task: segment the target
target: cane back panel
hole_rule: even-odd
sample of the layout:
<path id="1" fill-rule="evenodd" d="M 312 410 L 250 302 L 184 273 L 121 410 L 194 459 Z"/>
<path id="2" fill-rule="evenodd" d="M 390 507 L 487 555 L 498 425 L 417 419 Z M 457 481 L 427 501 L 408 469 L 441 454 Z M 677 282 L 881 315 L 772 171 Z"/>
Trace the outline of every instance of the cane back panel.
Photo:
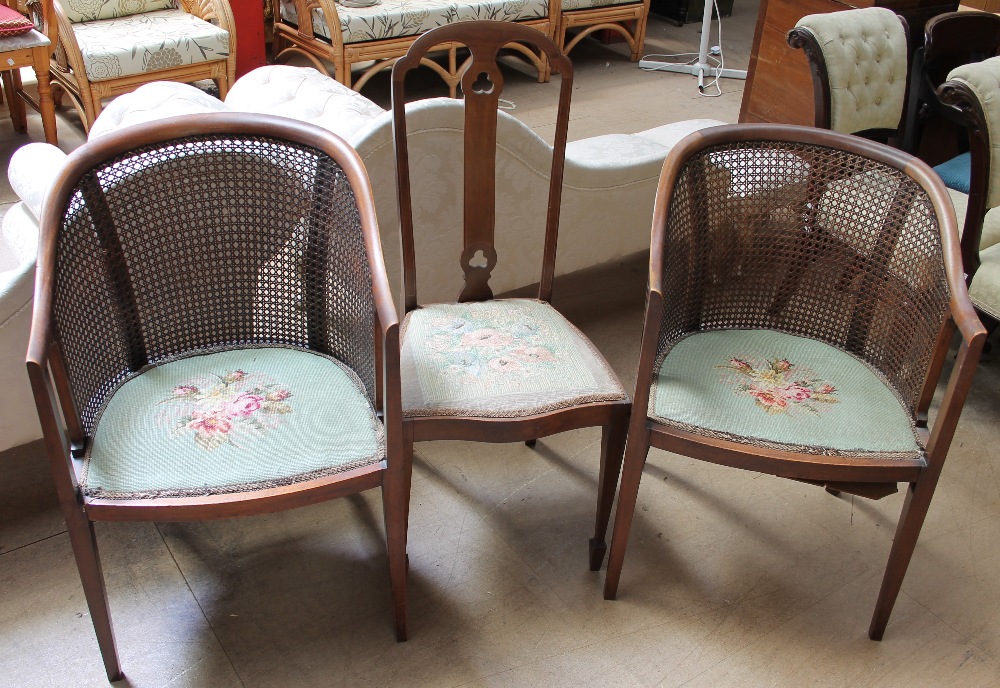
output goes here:
<path id="1" fill-rule="evenodd" d="M 309 147 L 268 137 L 226 134 L 190 136 L 135 149 L 105 162 L 83 175 L 70 197 L 57 238 L 53 314 L 54 333 L 62 351 L 73 396 L 86 434 L 91 435 L 101 408 L 117 386 L 148 365 L 196 353 L 238 347 L 285 346 L 315 351 L 338 358 L 359 376 L 371 401 L 375 399 L 374 312 L 371 277 L 355 195 L 341 167 L 327 155 Z"/>
<path id="2" fill-rule="evenodd" d="M 658 361 L 686 334 L 707 330 L 768 328 L 828 343 L 866 362 L 890 387 L 913 414 L 938 335 L 950 306 L 937 217 L 925 189 L 900 170 L 855 154 L 818 145 L 782 142 L 743 142 L 710 146 L 693 154 L 682 167 L 673 194 L 664 231 L 664 303 L 658 347 Z"/>

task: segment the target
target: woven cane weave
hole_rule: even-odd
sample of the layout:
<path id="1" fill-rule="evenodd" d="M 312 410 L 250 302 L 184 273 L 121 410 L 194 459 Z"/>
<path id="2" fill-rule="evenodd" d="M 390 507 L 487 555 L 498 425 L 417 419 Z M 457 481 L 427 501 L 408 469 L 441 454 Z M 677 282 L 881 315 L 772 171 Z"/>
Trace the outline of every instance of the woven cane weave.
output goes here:
<path id="1" fill-rule="evenodd" d="M 341 168 L 324 153 L 282 140 L 240 135 L 204 136 L 179 139 L 130 151 L 85 174 L 71 196 L 58 237 L 52 318 L 76 405 L 86 434 L 92 437 L 98 413 L 114 390 L 149 365 L 191 354 L 236 347 L 282 346 L 314 351 L 338 359 L 359 378 L 370 404 L 374 401 L 374 311 L 370 273 L 354 194 Z"/>
<path id="2" fill-rule="evenodd" d="M 497 418 L 522 417 L 586 403 L 626 399 L 626 393 L 600 354 L 579 331 L 547 303 L 526 299 L 504 299 L 481 302 L 430 305 L 410 312 L 404 321 L 401 354 L 402 393 L 404 416 L 463 416 Z"/>
<path id="3" fill-rule="evenodd" d="M 88 448 L 80 483 L 85 495 L 97 498 L 129 499 L 243 492 L 316 478 L 381 461 L 385 456 L 384 434 L 356 374 L 332 358 L 288 347 L 228 350 L 183 358 L 152 366 L 121 384 L 100 414 L 93 442 Z"/>
<path id="4" fill-rule="evenodd" d="M 658 347 L 658 363 L 682 337 L 709 330 L 773 330 L 822 342 L 860 361 L 883 381 L 912 419 L 938 332 L 946 317 L 949 295 L 945 279 L 939 230 L 931 202 L 920 186 L 897 170 L 857 155 L 820 146 L 778 142 L 746 142 L 709 147 L 686 161 L 675 187 L 665 228 L 664 305 Z M 757 193 L 771 199 L 769 211 L 745 214 L 746 198 Z M 793 194 L 775 193 L 775 179 L 795 179 Z M 804 173 L 809 178 L 804 188 L 796 179 Z M 773 165 L 793 166 L 795 170 L 774 170 Z M 840 451 L 822 445 L 816 451 Z M 754 356 L 780 356 L 762 351 Z"/>
<path id="5" fill-rule="evenodd" d="M 673 343 L 655 374 L 648 413 L 657 422 L 725 439 L 748 439 L 758 446 L 810 453 L 827 453 L 831 450 L 842 454 L 905 458 L 917 457 L 920 453 L 910 418 L 891 389 L 866 364 L 836 348 L 816 340 L 768 330 L 726 330 L 698 332 Z"/>

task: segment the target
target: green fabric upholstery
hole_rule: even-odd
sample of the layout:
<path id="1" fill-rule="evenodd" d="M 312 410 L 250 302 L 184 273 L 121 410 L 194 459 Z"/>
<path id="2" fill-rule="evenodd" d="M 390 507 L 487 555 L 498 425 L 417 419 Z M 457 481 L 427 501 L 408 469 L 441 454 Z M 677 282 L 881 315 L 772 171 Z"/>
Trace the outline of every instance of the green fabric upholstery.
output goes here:
<path id="1" fill-rule="evenodd" d="M 430 305 L 410 312 L 404 320 L 401 359 L 403 407 L 405 416 L 523 417 L 579 404 L 628 398 L 619 381 L 589 340 L 548 304 L 530 299 L 505 299 L 474 303 Z"/>
<path id="2" fill-rule="evenodd" d="M 383 430 L 356 374 L 341 363 L 313 352 L 287 348 L 252 348 L 228 350 L 182 358 L 150 367 L 123 383 L 113 394 L 99 418 L 81 481 L 85 495 L 97 498 L 130 499 L 220 494 L 286 485 L 376 463 L 385 458 Z"/>
<path id="3" fill-rule="evenodd" d="M 647 413 L 658 423 L 705 435 L 744 442 L 758 446 L 814 453 L 908 458 L 922 455 L 910 416 L 892 390 L 870 367 L 851 355 L 820 341 L 769 330 L 702 331 L 679 340 L 668 350 L 656 369 Z"/>

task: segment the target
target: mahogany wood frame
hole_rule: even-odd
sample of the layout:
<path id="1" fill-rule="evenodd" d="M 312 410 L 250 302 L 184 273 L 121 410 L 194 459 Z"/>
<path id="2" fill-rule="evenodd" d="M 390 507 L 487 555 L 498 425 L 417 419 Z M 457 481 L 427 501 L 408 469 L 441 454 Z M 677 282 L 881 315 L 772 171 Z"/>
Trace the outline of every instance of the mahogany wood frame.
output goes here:
<path id="1" fill-rule="evenodd" d="M 647 297 L 639 365 L 604 595 L 606 599 L 615 599 L 643 468 L 650 446 L 713 463 L 826 485 L 830 490 L 873 495 L 892 493 L 898 481 L 909 484 L 869 631 L 870 639 L 881 640 L 901 586 L 961 413 L 986 336 L 969 299 L 963 276 L 954 211 L 940 178 L 922 162 L 903 153 L 852 136 L 796 126 L 747 124 L 715 128 L 691 134 L 668 155 L 659 183 L 654 213 Z M 657 423 L 647 415 L 663 306 L 663 269 L 666 246 L 665 229 L 673 191 L 685 162 L 694 154 L 713 145 L 760 140 L 798 142 L 840 149 L 865 156 L 902 171 L 927 190 L 941 224 L 943 255 L 950 294 L 950 312 L 939 333 L 918 402 L 916 419 L 925 443 L 925 456 L 920 459 L 873 459 L 857 457 L 810 455 L 762 448 L 685 432 Z M 927 413 L 956 329 L 962 340 L 933 428 L 927 429 Z"/>
<path id="2" fill-rule="evenodd" d="M 971 162 L 970 183 L 965 223 L 961 237 L 961 252 L 967 283 L 971 284 L 973 277 L 981 265 L 979 254 L 983 223 L 988 210 L 987 201 L 991 180 L 992 154 L 988 123 L 979 97 L 969 85 L 961 81 L 947 81 L 938 89 L 937 96 L 942 104 L 954 108 L 956 119 L 964 125 L 968 136 Z"/>
<path id="3" fill-rule="evenodd" d="M 915 51 L 911 68 L 909 96 L 907 100 L 906 129 L 903 150 L 912 153 L 917 153 L 924 120 L 934 116 L 943 117 L 962 126 L 966 125 L 964 117 L 953 108 L 939 99 L 937 92 L 951 70 L 961 65 L 995 56 L 1000 48 L 1000 16 L 988 12 L 964 11 L 946 13 L 933 17 L 926 23 L 924 45 Z"/>
<path id="4" fill-rule="evenodd" d="M 470 65 L 462 77 L 465 104 L 464 237 L 460 265 L 465 274 L 465 285 L 457 301 L 485 301 L 495 298 L 488 281 L 498 258 L 494 244 L 496 191 L 495 184 L 498 103 L 505 82 L 496 59 L 499 51 L 513 42 L 532 46 L 549 61 L 554 73 L 561 74 L 559 102 L 550 174 L 547 218 L 538 299 L 549 303 L 552 294 L 573 73 L 571 62 L 548 37 L 520 24 L 506 22 L 472 21 L 437 28 L 421 36 L 394 66 L 392 74 L 392 111 L 403 264 L 403 296 L 405 313 L 419 308 L 416 287 L 416 269 L 405 104 L 406 75 L 420 65 L 425 55 L 441 43 L 458 42 L 471 49 Z M 594 537 L 590 540 L 590 568 L 598 571 L 606 550 L 605 536 L 622 460 L 630 405 L 628 400 L 590 403 L 520 418 L 446 417 L 404 417 L 406 452 L 411 455 L 413 442 L 446 439 L 491 442 L 526 442 L 533 447 L 535 439 L 569 430 L 597 426 L 602 426 L 602 450 Z M 488 262 L 483 268 L 470 263 L 480 250 Z"/>
<path id="5" fill-rule="evenodd" d="M 787 42 L 790 48 L 803 50 L 809 64 L 813 83 L 814 105 L 814 126 L 821 129 L 831 129 L 832 108 L 831 103 L 831 92 L 827 67 L 821 46 L 813 33 L 805 28 L 792 28 L 787 35 Z M 897 129 L 874 129 L 850 132 L 854 135 L 884 143 L 892 141 L 902 142 L 905 134 L 904 128 L 906 122 L 905 113 L 909 95 L 909 84 L 907 81 L 903 110 Z M 897 14 L 907 40 L 907 53 L 909 66 L 909 29 L 905 18 Z"/>
<path id="6" fill-rule="evenodd" d="M 71 155 L 46 202 L 43 212 L 34 309 L 27 365 L 57 491 L 108 676 L 112 682 L 122 677 L 94 530 L 95 521 L 182 521 L 219 519 L 288 510 L 375 488 L 382 489 L 396 638 L 406 640 L 406 548 L 410 479 L 410 456 L 404 452 L 399 367 L 399 323 L 385 271 L 370 184 L 358 154 L 340 138 L 315 126 L 283 118 L 228 113 L 207 117 L 194 115 L 172 118 L 119 130 L 81 147 Z M 375 353 L 377 405 L 386 430 L 386 461 L 340 474 L 252 492 L 196 497 L 132 500 L 92 499 L 83 496 L 79 487 L 79 462 L 74 458 L 86 441 L 51 321 L 56 259 L 56 240 L 70 195 L 81 177 L 100 163 L 129 150 L 154 143 L 203 134 L 257 135 L 282 139 L 315 148 L 333 159 L 342 167 L 356 198 L 372 280 L 376 325 L 372 343 Z"/>
<path id="7" fill-rule="evenodd" d="M 330 74 L 324 61 L 334 64 L 334 79 L 359 92 L 374 75 L 393 66 L 422 34 L 344 44 L 336 2 L 332 0 L 292 0 L 296 8 L 297 25 L 288 24 L 276 13 L 274 25 L 274 46 L 275 62 L 280 63 L 294 55 L 302 56 L 323 74 Z M 451 97 L 457 97 L 457 88 L 469 63 L 468 59 L 459 65 L 457 52 L 465 45 L 457 41 L 439 43 L 434 51 L 447 53 L 447 68 L 426 57 L 422 63 L 437 73 L 447 85 Z M 560 3 L 556 0 L 549 3 L 549 13 L 546 17 L 515 22 L 520 25 L 529 26 L 550 37 L 555 35 L 560 25 Z M 551 72 L 543 56 L 537 54 L 522 44 L 516 43 L 506 47 L 518 52 L 538 70 L 538 82 L 548 81 Z M 311 14 L 314 9 L 320 9 L 332 35 L 329 40 L 316 34 Z M 355 82 L 351 68 L 354 63 L 374 61 Z"/>
<path id="8" fill-rule="evenodd" d="M 68 94 L 79 114 L 85 130 L 89 133 L 90 127 L 103 110 L 102 99 L 133 91 L 141 85 L 155 81 L 174 81 L 186 83 L 206 79 L 212 79 L 218 87 L 220 99 L 224 99 L 236 77 L 237 38 L 234 18 L 228 0 L 178 0 L 179 6 L 188 13 L 206 21 L 214 20 L 219 27 L 229 32 L 229 56 L 222 59 L 186 65 L 99 81 L 91 81 L 87 75 L 83 58 L 73 30 L 73 26 L 58 0 L 42 0 L 54 4 L 54 26 L 44 28 L 47 35 L 51 32 L 58 37 L 58 49 L 51 63 L 50 71 L 58 105 L 63 92 Z"/>

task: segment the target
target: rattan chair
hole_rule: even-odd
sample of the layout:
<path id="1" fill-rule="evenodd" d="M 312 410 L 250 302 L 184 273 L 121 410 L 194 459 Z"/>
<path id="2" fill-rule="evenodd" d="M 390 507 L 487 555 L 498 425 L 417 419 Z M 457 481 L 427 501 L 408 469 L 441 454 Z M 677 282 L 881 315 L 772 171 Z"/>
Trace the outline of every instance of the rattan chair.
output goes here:
<path id="1" fill-rule="evenodd" d="M 209 79 L 216 81 L 220 98 L 225 98 L 229 87 L 235 80 L 237 46 L 234 20 L 228 0 L 131 0 L 119 2 L 93 2 L 89 0 L 41 0 L 54 3 L 54 17 L 59 30 L 46 28 L 45 34 L 58 36 L 58 46 L 51 64 L 51 74 L 55 95 L 60 96 L 63 91 L 70 96 L 87 132 L 102 110 L 102 100 L 134 90 L 143 84 L 155 81 L 191 82 Z"/>
<path id="2" fill-rule="evenodd" d="M 419 38 L 392 69 L 392 104 L 402 250 L 405 313 L 401 349 L 405 451 L 411 454 L 413 441 L 454 439 L 493 442 L 526 441 L 532 447 L 536 438 L 578 428 L 602 426 L 603 434 L 595 534 L 590 543 L 590 566 L 598 570 L 606 552 L 605 535 L 620 468 L 630 405 L 628 397 L 612 370 L 586 337 L 550 305 L 553 280 L 573 65 L 547 37 L 530 28 L 503 22 L 465 22 L 436 29 Z M 450 40 L 469 47 L 471 65 L 462 78 L 465 112 L 464 182 L 464 233 L 455 275 L 465 273 L 458 302 L 418 306 L 416 253 L 410 181 L 411 174 L 428 174 L 420 168 L 411 171 L 407 141 L 405 81 L 427 52 Z M 498 135 L 498 105 L 505 81 L 496 61 L 498 51 L 515 40 L 543 52 L 561 78 L 547 208 L 522 210 L 547 214 L 543 254 L 535 256 L 541 267 L 537 299 L 496 299 L 488 282 L 500 259 L 513 260 L 523 256 L 498 256 L 494 241 L 495 227 L 497 147 L 505 143 Z M 434 250 L 447 250 L 438 238 Z"/>
<path id="3" fill-rule="evenodd" d="M 740 125 L 702 130 L 678 145 L 663 166 L 654 214 L 648 295 L 637 380 L 604 597 L 615 599 L 644 463 L 650 446 L 706 461 L 827 486 L 827 490 L 879 498 L 895 492 L 898 481 L 909 485 L 869 633 L 872 639 L 881 639 L 944 463 L 986 334 L 974 313 L 963 278 L 954 215 L 941 181 L 917 159 L 860 138 L 806 128 L 772 125 Z M 961 345 L 932 429 L 928 427 L 928 412 L 956 327 L 961 335 Z"/>
<path id="4" fill-rule="evenodd" d="M 879 6 L 804 16 L 786 36 L 790 47 L 803 50 L 809 63 L 814 85 L 814 127 L 852 134 L 883 142 L 902 143 L 909 63 L 908 30 L 905 20 L 888 9 Z"/>
<path id="5" fill-rule="evenodd" d="M 286 510 L 381 486 L 383 495 L 396 634 L 405 639 L 406 525 L 410 474 L 403 455 L 398 363 L 398 320 L 384 272 L 370 188 L 358 155 L 337 137 L 310 125 L 252 115 L 196 115 L 131 127 L 80 148 L 72 157 L 51 194 L 44 213 L 34 316 L 27 365 L 59 497 L 108 676 L 115 681 L 121 674 L 94 532 L 94 521 L 177 521 L 213 519 Z"/>

